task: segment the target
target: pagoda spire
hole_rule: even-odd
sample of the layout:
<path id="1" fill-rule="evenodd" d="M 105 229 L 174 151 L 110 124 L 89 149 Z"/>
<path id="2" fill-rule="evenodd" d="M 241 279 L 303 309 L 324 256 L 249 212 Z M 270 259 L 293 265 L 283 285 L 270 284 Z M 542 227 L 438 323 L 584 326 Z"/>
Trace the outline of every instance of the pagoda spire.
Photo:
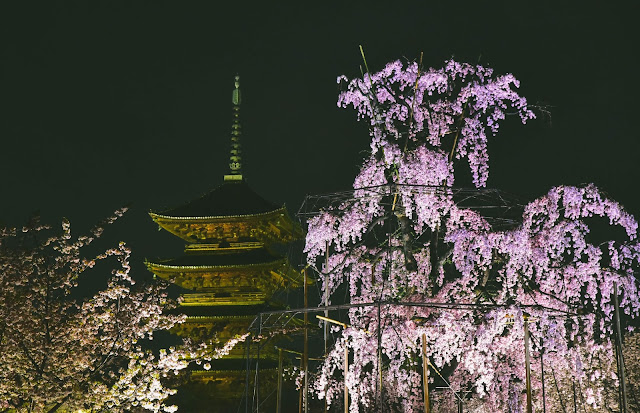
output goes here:
<path id="1" fill-rule="evenodd" d="M 241 158 L 241 146 L 240 142 L 241 132 L 241 127 L 239 117 L 241 97 L 239 82 L 239 75 L 235 75 L 235 87 L 232 94 L 233 114 L 231 137 L 231 143 L 230 160 L 229 164 L 230 172 L 228 175 L 224 175 L 224 181 L 243 181 Z"/>

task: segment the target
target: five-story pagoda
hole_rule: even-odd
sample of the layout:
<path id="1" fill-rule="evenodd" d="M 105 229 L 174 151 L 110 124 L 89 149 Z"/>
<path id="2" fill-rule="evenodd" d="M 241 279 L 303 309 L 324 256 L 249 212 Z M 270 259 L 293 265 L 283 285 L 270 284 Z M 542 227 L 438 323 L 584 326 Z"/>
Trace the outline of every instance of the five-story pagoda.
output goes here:
<path id="1" fill-rule="evenodd" d="M 290 218 L 285 206 L 278 206 L 262 198 L 249 187 L 243 178 L 240 145 L 241 130 L 239 118 L 240 102 L 239 78 L 236 76 L 233 94 L 233 121 L 231 139 L 230 173 L 225 176 L 222 184 L 200 198 L 178 207 L 158 213 L 151 212 L 150 216 L 162 228 L 186 241 L 184 254 L 178 258 L 146 263 L 149 270 L 158 276 L 183 288 L 179 310 L 188 316 L 187 321 L 173 330 L 177 334 L 198 341 L 209 340 L 214 337 L 222 343 L 247 332 L 248 326 L 258 312 L 274 308 L 273 295 L 277 290 L 299 287 L 302 283 L 301 275 L 290 266 L 287 259 L 276 252 L 274 248 L 303 237 L 302 228 Z M 186 408 L 195 412 L 199 403 L 193 401 L 215 397 L 215 405 L 209 404 L 206 411 L 222 411 L 237 407 L 245 386 L 245 343 L 238 343 L 226 357 L 213 361 L 210 370 L 191 370 L 191 384 L 180 392 L 196 392 Z"/>

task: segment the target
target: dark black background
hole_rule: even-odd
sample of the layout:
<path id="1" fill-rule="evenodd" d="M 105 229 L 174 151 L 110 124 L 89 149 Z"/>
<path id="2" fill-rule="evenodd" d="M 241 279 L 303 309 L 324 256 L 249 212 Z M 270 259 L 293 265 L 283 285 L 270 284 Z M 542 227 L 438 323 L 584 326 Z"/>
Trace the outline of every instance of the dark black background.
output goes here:
<path id="1" fill-rule="evenodd" d="M 544 194 L 552 185 L 594 182 L 636 215 L 640 212 L 637 126 L 638 75 L 633 26 L 637 17 L 630 3 L 607 5 L 585 2 L 417 2 L 279 2 L 155 1 L 1 2 L 0 7 L 0 137 L 0 221 L 19 226 L 36 210 L 51 224 L 65 216 L 81 231 L 122 205 L 132 202 L 132 211 L 106 234 L 129 242 L 136 258 L 178 255 L 180 243 L 167 233 L 158 233 L 145 211 L 183 204 L 218 185 L 227 171 L 233 75 L 241 74 L 244 174 L 255 191 L 295 212 L 306 194 L 348 189 L 369 146 L 366 125 L 357 122 L 353 111 L 336 108 L 337 75 L 357 76 L 361 59 L 358 45 L 363 44 L 371 70 L 380 70 L 386 62 L 399 58 L 416 59 L 423 51 L 425 66 L 439 67 L 449 57 L 493 66 L 497 73 L 512 72 L 521 82 L 521 92 L 532 103 L 551 105 L 551 119 L 540 118 L 523 127 L 515 118 L 508 119 L 500 133 L 490 143 L 490 185 L 530 198 Z"/>

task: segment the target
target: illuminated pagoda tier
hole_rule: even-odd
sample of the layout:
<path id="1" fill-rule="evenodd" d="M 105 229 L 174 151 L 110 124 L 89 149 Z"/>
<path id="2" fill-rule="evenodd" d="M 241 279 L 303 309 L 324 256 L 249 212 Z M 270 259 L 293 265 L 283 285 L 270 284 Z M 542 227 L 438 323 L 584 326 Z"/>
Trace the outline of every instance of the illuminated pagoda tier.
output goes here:
<path id="1" fill-rule="evenodd" d="M 232 143 L 229 174 L 225 176 L 222 184 L 200 198 L 173 209 L 150 214 L 151 218 L 163 229 L 187 242 L 182 257 L 145 263 L 151 272 L 183 289 L 179 310 L 188 316 L 186 322 L 174 328 L 174 333 L 200 342 L 216 337 L 221 343 L 247 332 L 249 325 L 257 313 L 280 307 L 272 298 L 277 291 L 302 286 L 302 278 L 299 272 L 293 269 L 286 258 L 276 252 L 278 247 L 303 238 L 301 226 L 291 219 L 285 206 L 279 206 L 262 198 L 249 187 L 243 178 L 241 169 L 240 142 L 241 132 L 239 118 L 240 99 L 239 80 L 237 76 L 233 97 L 233 124 L 231 137 Z M 183 391 L 197 392 L 193 398 L 203 398 L 205 394 L 215 399 L 215 409 L 209 405 L 206 411 L 222 411 L 237 407 L 245 387 L 245 365 L 246 349 L 244 343 L 238 343 L 228 355 L 211 363 L 211 370 L 191 370 L 189 389 Z M 260 358 L 276 357 L 264 351 Z"/>

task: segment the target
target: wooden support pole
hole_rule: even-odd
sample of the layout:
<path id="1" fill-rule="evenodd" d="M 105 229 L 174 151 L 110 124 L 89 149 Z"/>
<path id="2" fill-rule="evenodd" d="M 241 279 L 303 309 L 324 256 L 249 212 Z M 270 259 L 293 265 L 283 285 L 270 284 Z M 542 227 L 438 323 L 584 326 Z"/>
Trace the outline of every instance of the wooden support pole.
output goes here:
<path id="1" fill-rule="evenodd" d="M 255 387 L 256 413 L 259 413 L 260 409 L 260 391 L 259 386 L 260 382 L 259 378 L 260 370 L 259 364 L 261 355 L 260 353 L 261 343 L 260 343 L 262 336 L 261 337 L 262 329 L 262 312 L 259 316 L 258 337 L 257 351 L 256 366 Z"/>
<path id="2" fill-rule="evenodd" d="M 614 324 L 616 340 L 615 339 L 617 358 L 618 375 L 620 392 L 620 409 L 621 413 L 627 413 L 628 411 L 627 393 L 625 371 L 623 354 L 622 337 L 619 308 L 618 289 L 616 281 L 613 285 L 614 289 Z"/>
<path id="3" fill-rule="evenodd" d="M 378 370 L 379 376 L 378 380 L 379 396 L 379 404 L 380 402 L 379 410 L 381 413 L 384 411 L 383 400 L 383 384 L 382 361 L 382 344 L 381 327 L 382 329 L 381 320 L 381 306 L 379 301 L 377 304 L 377 346 Z"/>
<path id="4" fill-rule="evenodd" d="M 282 407 L 282 390 L 283 368 L 283 350 L 280 348 L 278 348 L 279 357 L 278 366 L 277 389 L 277 406 L 276 413 L 281 413 Z"/>
<path id="5" fill-rule="evenodd" d="M 543 357 L 544 349 L 542 336 L 540 339 L 540 356 L 541 376 L 542 386 L 543 408 L 543 413 L 546 413 L 546 398 L 545 381 L 544 368 Z"/>
<path id="6" fill-rule="evenodd" d="M 252 337 L 250 332 L 245 341 L 246 351 L 247 366 L 246 371 L 246 379 L 245 377 L 246 382 L 245 386 L 246 388 L 245 409 L 245 413 L 249 413 L 249 397 L 250 375 L 251 364 L 250 361 L 250 351 L 251 341 Z"/>
<path id="7" fill-rule="evenodd" d="M 324 306 L 328 308 L 329 289 L 328 291 L 329 271 L 329 248 L 330 244 L 328 240 L 326 243 L 325 257 L 324 272 L 324 281 L 323 302 Z M 325 321 L 323 330 L 324 336 L 324 354 L 326 355 L 328 351 L 328 326 Z M 324 310 L 324 314 L 325 318 L 329 318 L 328 310 Z"/>
<path id="8" fill-rule="evenodd" d="M 528 322 L 529 323 L 527 314 L 524 317 L 524 334 L 525 356 L 526 378 L 526 386 L 527 402 L 526 413 L 533 413 L 532 404 L 531 379 L 530 361 L 529 342 L 530 339 L 529 334 Z"/>
<path id="9" fill-rule="evenodd" d="M 308 388 L 309 384 L 308 367 L 308 312 L 305 312 L 304 315 L 304 339 L 303 356 L 302 358 L 304 375 L 303 392 L 303 403 L 304 413 L 308 413 Z M 304 308 L 307 309 L 308 307 L 308 276 L 307 267 L 303 270 L 304 272 Z"/>
<path id="10" fill-rule="evenodd" d="M 348 360 L 349 354 L 348 345 L 347 347 L 346 336 L 345 339 L 344 362 L 344 413 L 349 413 L 349 395 L 348 391 L 347 378 L 349 366 Z"/>
<path id="11" fill-rule="evenodd" d="M 301 386 L 299 392 L 299 407 L 298 412 L 301 413 L 303 412 L 303 394 L 304 388 L 305 387 Z M 300 367 L 302 371 L 303 363 L 303 358 L 301 358 L 300 361 Z"/>
<path id="12" fill-rule="evenodd" d="M 422 335 L 422 348 L 423 370 L 423 384 L 424 406 L 424 413 L 430 413 L 430 406 L 428 382 L 429 380 L 429 368 L 428 370 L 429 362 L 427 357 L 426 346 L 426 335 L 424 332 Z"/>
<path id="13" fill-rule="evenodd" d="M 326 241 L 325 257 L 324 276 L 324 304 L 325 308 L 328 307 L 329 289 L 328 290 L 329 270 L 329 249 L 330 245 L 329 241 Z M 326 357 L 328 350 L 328 325 L 326 320 L 323 325 L 324 341 L 324 356 Z M 327 413 L 328 409 L 327 398 L 325 396 L 324 401 L 324 413 Z M 327 319 L 329 316 L 328 310 L 324 310 L 324 315 Z M 327 388 L 325 385 L 325 395 Z"/>

